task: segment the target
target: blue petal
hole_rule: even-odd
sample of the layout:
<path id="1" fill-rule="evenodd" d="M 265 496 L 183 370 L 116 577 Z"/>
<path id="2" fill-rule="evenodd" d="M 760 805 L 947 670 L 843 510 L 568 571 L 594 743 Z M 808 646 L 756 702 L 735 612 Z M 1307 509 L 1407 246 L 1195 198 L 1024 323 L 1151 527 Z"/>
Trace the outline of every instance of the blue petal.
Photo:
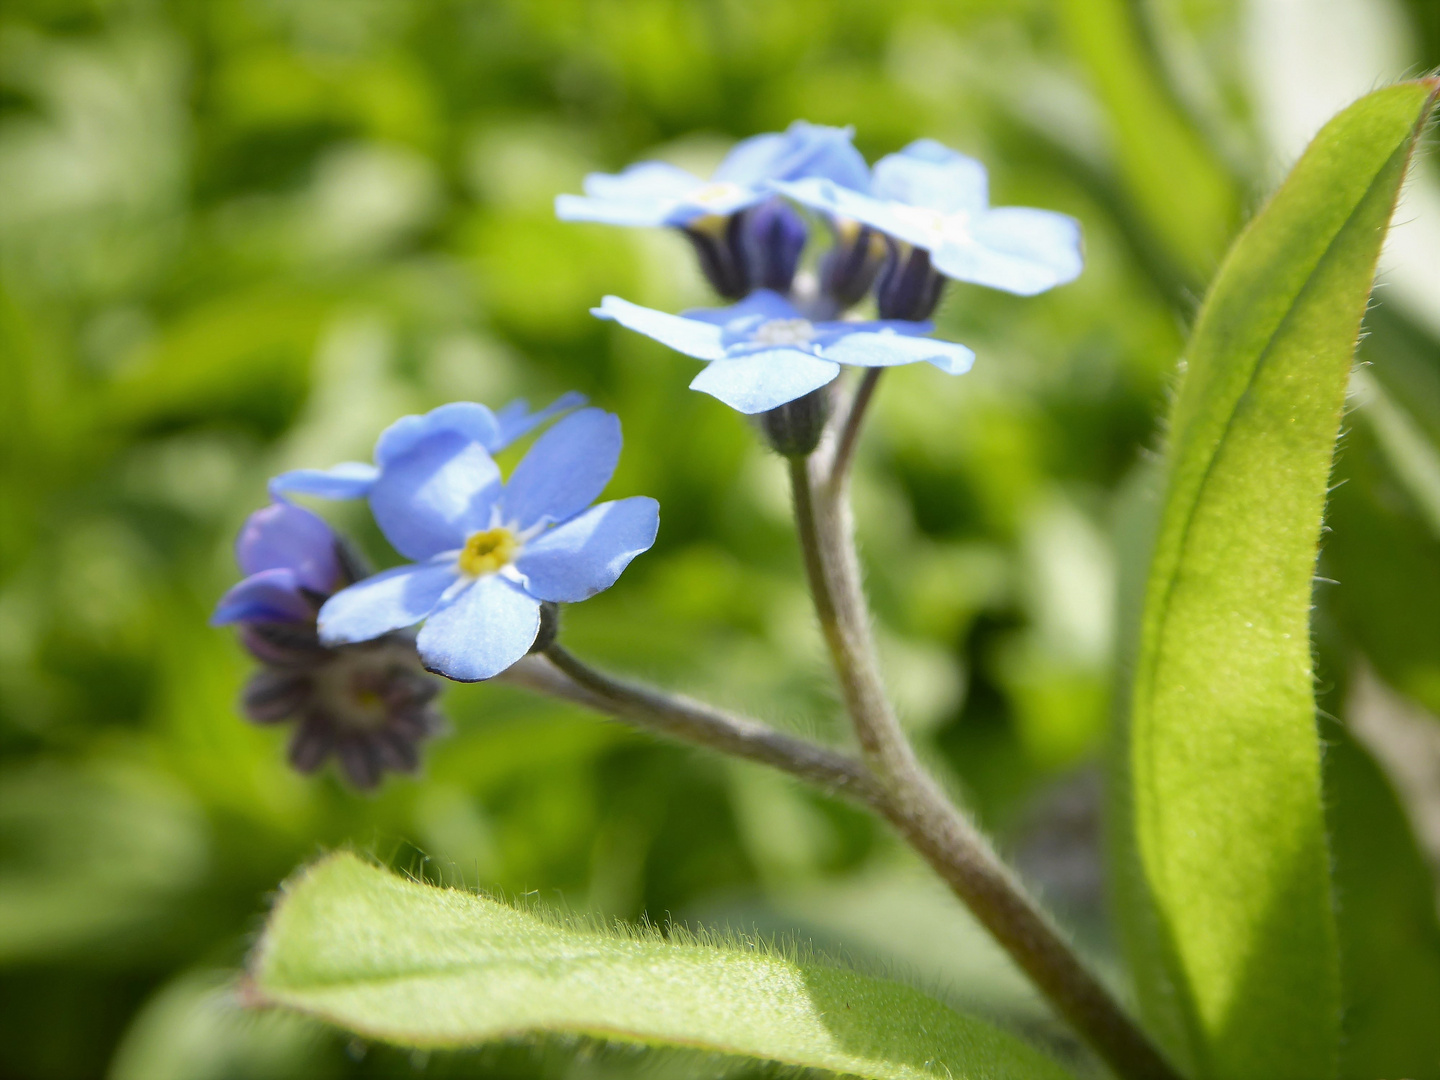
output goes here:
<path id="1" fill-rule="evenodd" d="M 251 575 L 230 589 L 221 599 L 210 620 L 211 626 L 237 622 L 310 622 L 314 616 L 314 608 L 299 591 L 299 585 L 292 570 L 278 568 L 265 570 Z"/>
<path id="2" fill-rule="evenodd" d="M 947 214 L 962 212 L 973 215 L 983 212 L 988 205 L 988 182 L 985 167 L 978 161 L 954 151 L 933 140 L 923 139 L 911 144 L 899 153 L 885 156 L 875 166 L 871 193 L 878 199 L 886 199 Z"/>
<path id="3" fill-rule="evenodd" d="M 743 185 L 755 185 L 767 180 L 796 180 L 808 177 L 824 177 L 851 188 L 864 189 L 869 182 L 869 173 L 863 158 L 851 143 L 854 129 L 829 127 L 796 120 L 784 134 L 768 134 L 751 137 L 736 144 L 717 169 L 713 178 L 717 182 L 727 181 Z"/>
<path id="4" fill-rule="evenodd" d="M 745 414 L 760 413 L 777 407 L 831 382 L 840 373 L 838 364 L 798 349 L 773 349 L 715 361 L 708 365 L 690 384 L 690 388 L 707 393 Z"/>
<path id="5" fill-rule="evenodd" d="M 561 523 L 590 505 L 609 481 L 618 462 L 622 441 L 619 418 L 598 408 L 587 408 L 569 415 L 543 434 L 529 450 L 506 483 L 502 503 L 502 519 L 524 530 L 544 520 Z"/>
<path id="6" fill-rule="evenodd" d="M 899 334 L 892 331 L 852 333 L 824 347 L 823 356 L 847 365 L 874 367 L 902 365 L 921 361 L 928 362 L 949 374 L 962 374 L 969 370 L 974 360 L 974 352 L 962 344 L 928 338 Z"/>
<path id="7" fill-rule="evenodd" d="M 320 639 L 327 646 L 365 641 L 417 623 L 434 609 L 445 592 L 459 577 L 454 561 L 395 567 L 366 579 L 337 593 L 322 606 L 318 620 Z"/>
<path id="8" fill-rule="evenodd" d="M 317 592 L 329 592 L 341 577 L 341 570 L 336 551 L 336 537 L 330 527 L 314 513 L 293 504 L 278 502 L 255 512 L 249 517 L 236 541 L 236 560 L 246 575 L 281 568 L 293 571 L 298 584 Z"/>
<path id="9" fill-rule="evenodd" d="M 421 659 L 427 669 L 457 681 L 470 682 L 488 679 L 502 672 L 524 656 L 535 640 L 539 625 L 539 603 L 502 575 L 492 574 L 479 579 L 430 616 L 416 639 Z"/>
<path id="10" fill-rule="evenodd" d="M 1023 295 L 1033 295 L 1076 278 L 1083 267 L 1080 226 L 1073 218 L 1051 211 L 1019 207 L 995 208 L 972 223 L 973 244 L 947 244 L 934 253 L 934 267 L 945 275 Z"/>
<path id="11" fill-rule="evenodd" d="M 419 562 L 439 553 L 461 547 L 470 533 L 490 526 L 490 510 L 501 489 L 499 469 L 483 446 L 454 431 L 438 431 L 427 436 L 406 454 L 388 463 L 371 493 L 369 502 L 376 521 L 389 542 L 406 557 Z"/>
<path id="12" fill-rule="evenodd" d="M 652 546 L 658 529 L 659 503 L 649 497 L 634 497 L 600 504 L 544 534 L 525 546 L 516 562 L 516 569 L 526 578 L 526 591 L 539 599 L 560 602 L 579 602 L 610 587 L 634 557 Z"/>
<path id="13" fill-rule="evenodd" d="M 636 227 L 657 227 L 665 225 L 676 205 L 674 199 L 654 200 L 624 199 L 607 200 L 562 194 L 555 198 L 555 213 L 558 220 Z"/>
<path id="14" fill-rule="evenodd" d="M 287 494 L 305 494 L 331 499 L 349 499 L 365 497 L 379 474 L 375 466 L 358 462 L 345 462 L 326 470 L 308 469 L 290 470 L 269 480 L 268 490 L 271 496 L 278 499 Z"/>
<path id="15" fill-rule="evenodd" d="M 532 413 L 528 411 L 528 402 L 523 399 L 513 401 L 496 413 L 496 419 L 499 429 L 499 442 L 488 449 L 497 452 L 550 419 L 564 412 L 584 406 L 588 399 L 582 394 L 572 391 L 563 395 L 546 408 Z"/>
<path id="16" fill-rule="evenodd" d="M 768 187 L 801 204 L 834 217 L 848 218 L 872 224 L 872 219 L 880 220 L 885 218 L 886 204 L 882 201 L 823 178 L 810 178 L 792 182 L 773 182 Z"/>
<path id="17" fill-rule="evenodd" d="M 500 428 L 492 411 L 484 405 L 472 402 L 454 402 L 439 407 L 423 415 L 411 415 L 400 418 L 384 430 L 377 441 L 374 454 L 376 463 L 382 469 L 395 459 L 409 452 L 425 437 L 438 431 L 452 431 L 493 451 L 500 438 Z"/>
<path id="18" fill-rule="evenodd" d="M 591 309 L 591 313 L 600 318 L 616 321 L 673 349 L 702 360 L 718 359 L 724 355 L 719 327 L 700 321 L 657 311 L 634 304 L 614 296 L 605 296 L 600 307 Z"/>
<path id="19" fill-rule="evenodd" d="M 681 318 L 724 326 L 749 317 L 758 317 L 757 322 L 779 319 L 791 319 L 803 317 L 788 299 L 771 289 L 757 289 L 735 304 L 720 308 L 691 309 L 682 313 Z"/>
<path id="20" fill-rule="evenodd" d="M 583 186 L 586 195 L 596 200 L 647 200 L 678 199 L 704 184 L 703 180 L 684 169 L 667 163 L 651 161 L 633 164 L 618 174 L 593 173 L 586 176 Z"/>

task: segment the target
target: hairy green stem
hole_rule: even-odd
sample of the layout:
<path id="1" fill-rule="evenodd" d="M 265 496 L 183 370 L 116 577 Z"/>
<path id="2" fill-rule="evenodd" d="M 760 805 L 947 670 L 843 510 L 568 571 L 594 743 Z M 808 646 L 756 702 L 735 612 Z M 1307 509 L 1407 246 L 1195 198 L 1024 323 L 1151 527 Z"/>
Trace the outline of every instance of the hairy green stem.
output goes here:
<path id="1" fill-rule="evenodd" d="M 1177 1074 L 1070 947 L 1060 930 L 1029 895 L 978 829 L 962 815 L 920 763 L 891 706 L 881 676 L 862 584 L 843 472 L 824 485 L 813 484 L 809 459 L 789 458 L 799 536 L 816 611 L 861 748 L 884 794 L 876 808 L 937 872 L 1085 1040 L 1123 1080 L 1177 1080 Z"/>
<path id="2" fill-rule="evenodd" d="M 859 436 L 866 413 L 885 369 L 876 367 L 866 369 L 865 373 L 850 399 L 844 418 L 839 424 L 839 436 L 828 466 L 827 484 L 835 488 L 845 483 L 858 445 Z"/>
<path id="3" fill-rule="evenodd" d="M 775 767 L 830 793 L 844 795 L 878 810 L 881 790 L 863 763 L 849 756 L 704 703 L 605 674 L 589 666 L 558 644 L 551 644 L 542 657 L 530 656 L 510 670 L 524 669 L 510 680 L 629 721 L 641 728 Z"/>

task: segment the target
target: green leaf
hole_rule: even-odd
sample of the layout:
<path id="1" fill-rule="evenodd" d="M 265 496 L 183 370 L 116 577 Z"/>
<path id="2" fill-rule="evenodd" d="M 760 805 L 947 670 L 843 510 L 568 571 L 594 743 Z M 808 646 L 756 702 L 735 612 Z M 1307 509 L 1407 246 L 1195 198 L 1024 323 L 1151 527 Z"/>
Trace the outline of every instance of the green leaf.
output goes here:
<path id="1" fill-rule="evenodd" d="M 415 1047 L 458 1047 L 531 1034 L 582 1035 L 645 1045 L 686 1047 L 886 1080 L 974 1077 L 1065 1078 L 1064 1070 L 1011 1037 L 903 985 L 868 978 L 832 965 L 799 961 L 762 949 L 663 939 L 653 932 L 616 933 L 558 922 L 461 891 L 416 884 L 343 853 L 322 860 L 287 885 L 256 954 L 253 984 L 263 999 L 320 1017 L 368 1037 Z"/>
<path id="2" fill-rule="evenodd" d="M 1423 80 L 1371 93 L 1323 128 L 1275 197 L 1237 240 L 1210 290 L 1186 353 L 1187 372 L 1172 413 L 1165 496 L 1146 593 L 1129 719 L 1127 831 L 1133 847 L 1122 879 L 1127 937 L 1143 1011 L 1181 1066 L 1201 1077 L 1319 1080 L 1337 1073 L 1341 1025 L 1339 960 L 1320 778 L 1309 633 L 1311 588 L 1326 492 L 1351 362 L 1384 233 L 1419 129 L 1430 109 L 1437 84 Z"/>
<path id="3" fill-rule="evenodd" d="M 1415 1080 L 1440 1080 L 1440 926 L 1435 907 L 1434 883 L 1396 794 L 1377 764 L 1344 729 L 1327 729 L 1324 767 L 1326 802 L 1333 853 L 1344 1005 L 1344 1031 L 1340 1075 L 1348 1080 L 1402 1076 Z"/>

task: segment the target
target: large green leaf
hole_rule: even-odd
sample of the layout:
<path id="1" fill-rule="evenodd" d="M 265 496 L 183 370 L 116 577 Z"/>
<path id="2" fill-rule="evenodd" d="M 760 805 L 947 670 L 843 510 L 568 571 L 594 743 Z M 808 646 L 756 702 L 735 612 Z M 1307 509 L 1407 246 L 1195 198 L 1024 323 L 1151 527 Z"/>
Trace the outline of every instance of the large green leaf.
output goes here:
<path id="1" fill-rule="evenodd" d="M 1311 588 L 1330 467 L 1355 345 L 1383 238 L 1419 127 L 1431 107 L 1435 86 L 1427 80 L 1376 91 L 1343 112 L 1322 130 L 1275 197 L 1235 243 L 1211 289 L 1186 352 L 1187 371 L 1172 413 L 1165 497 L 1146 594 L 1129 722 L 1127 826 L 1134 844 L 1124 885 L 1127 936 L 1143 1009 L 1177 1060 L 1195 1076 L 1315 1080 L 1336 1075 L 1341 1029 L 1340 977 L 1313 700 L 1309 623 Z"/>
<path id="2" fill-rule="evenodd" d="M 903 985 L 872 979 L 829 964 L 804 962 L 763 949 L 666 940 L 653 933 L 621 934 L 565 924 L 460 891 L 406 881 L 348 854 L 334 854 L 289 883 L 258 949 L 252 977 L 263 999 L 319 1016 L 368 1037 L 419 1047 L 459 1047 L 533 1033 L 584 1035 L 639 1044 L 688 1047 L 886 1080 L 1010 1077 L 1063 1079 L 1065 1071 L 1015 1039 Z"/>

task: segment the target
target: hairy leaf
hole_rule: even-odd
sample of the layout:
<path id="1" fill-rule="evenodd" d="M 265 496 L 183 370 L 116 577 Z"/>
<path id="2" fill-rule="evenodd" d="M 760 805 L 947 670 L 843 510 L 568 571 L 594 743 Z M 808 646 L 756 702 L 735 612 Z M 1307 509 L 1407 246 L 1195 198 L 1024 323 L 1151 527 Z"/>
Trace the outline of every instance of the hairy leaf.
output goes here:
<path id="1" fill-rule="evenodd" d="M 1186 1071 L 1204 1077 L 1318 1080 L 1336 1075 L 1341 1031 L 1341 990 L 1314 707 L 1309 627 L 1312 582 L 1326 491 L 1351 361 L 1382 241 L 1420 125 L 1431 107 L 1435 85 L 1427 80 L 1376 91 L 1341 113 L 1322 130 L 1272 201 L 1237 240 L 1210 290 L 1186 353 L 1187 371 L 1171 417 L 1166 490 L 1145 599 L 1129 722 L 1127 827 L 1134 857 L 1122 878 L 1127 936 L 1143 1010 Z"/>
<path id="2" fill-rule="evenodd" d="M 762 949 L 664 940 L 654 933 L 620 934 L 561 923 L 461 891 L 417 884 L 367 864 L 353 855 L 337 853 L 307 870 L 287 886 L 257 952 L 253 973 L 255 989 L 268 1001 L 316 1015 L 362 1035 L 415 1047 L 458 1047 L 535 1033 L 582 1035 L 648 1045 L 686 1047 L 886 1080 L 1011 1077 L 1061 1080 L 1067 1074 L 1045 1057 L 986 1024 L 967 1018 L 911 988 L 862 976 L 829 964 L 803 962 Z"/>

